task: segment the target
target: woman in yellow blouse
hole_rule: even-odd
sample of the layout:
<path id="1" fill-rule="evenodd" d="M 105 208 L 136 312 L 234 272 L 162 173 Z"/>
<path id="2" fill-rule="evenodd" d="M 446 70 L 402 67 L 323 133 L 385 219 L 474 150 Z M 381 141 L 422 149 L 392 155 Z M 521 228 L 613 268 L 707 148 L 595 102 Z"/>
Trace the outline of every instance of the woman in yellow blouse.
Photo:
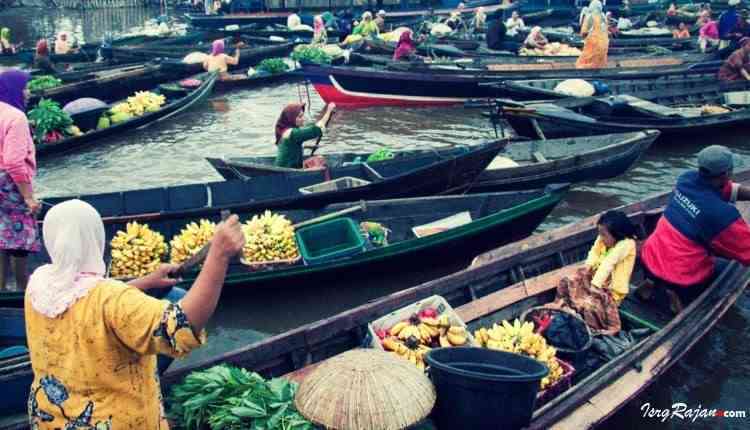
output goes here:
<path id="1" fill-rule="evenodd" d="M 177 281 L 167 278 L 176 266 L 164 265 L 152 274 L 127 284 L 106 278 L 104 261 L 105 235 L 102 219 L 93 207 L 81 200 L 70 200 L 55 206 L 46 214 L 43 225 L 44 241 L 52 262 L 36 270 L 31 277 L 25 300 L 26 329 L 34 377 L 28 401 L 31 429 L 85 428 L 90 429 L 167 429 L 156 366 L 158 353 L 181 358 L 206 341 L 204 327 L 215 309 L 221 290 L 229 260 L 243 248 L 244 240 L 237 217 L 231 217 L 217 228 L 202 271 L 185 297 L 175 304 L 149 297 L 142 290 L 172 286 Z"/>
<path id="2" fill-rule="evenodd" d="M 636 258 L 636 228 L 622 211 L 608 211 L 601 216 L 597 222 L 598 236 L 588 255 L 584 269 L 580 270 L 575 279 L 563 278 L 557 288 L 557 299 L 548 307 L 567 308 L 579 314 L 593 330 L 601 334 L 616 334 L 620 329 L 619 306 L 628 293 L 630 281 Z"/>

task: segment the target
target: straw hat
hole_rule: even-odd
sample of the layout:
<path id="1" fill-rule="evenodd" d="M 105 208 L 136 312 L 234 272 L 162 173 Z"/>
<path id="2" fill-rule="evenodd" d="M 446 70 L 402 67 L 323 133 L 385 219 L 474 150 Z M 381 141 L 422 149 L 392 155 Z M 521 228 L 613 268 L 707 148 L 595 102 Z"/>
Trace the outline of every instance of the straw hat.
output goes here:
<path id="1" fill-rule="evenodd" d="M 393 430 L 406 428 L 425 418 L 432 411 L 436 398 L 434 386 L 424 373 L 411 363 L 388 352 L 371 349 L 355 349 L 329 359 L 308 375 L 300 385 L 295 398 L 295 405 L 299 412 L 314 423 L 336 430 Z"/>

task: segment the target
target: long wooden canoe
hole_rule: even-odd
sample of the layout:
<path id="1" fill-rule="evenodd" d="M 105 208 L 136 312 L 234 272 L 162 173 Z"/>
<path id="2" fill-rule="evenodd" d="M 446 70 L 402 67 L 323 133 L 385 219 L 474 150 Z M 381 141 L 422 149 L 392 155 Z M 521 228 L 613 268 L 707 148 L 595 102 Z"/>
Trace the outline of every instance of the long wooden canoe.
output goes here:
<path id="1" fill-rule="evenodd" d="M 501 156 L 519 163 L 517 167 L 488 168 L 481 173 L 471 188 L 471 192 L 481 192 L 531 189 L 553 183 L 571 183 L 612 178 L 626 172 L 649 147 L 659 134 L 656 130 L 643 132 L 541 141 L 522 141 L 510 143 Z M 228 180 L 241 179 L 294 172 L 305 174 L 305 170 L 274 167 L 275 156 L 231 158 L 206 158 L 216 171 Z M 335 167 L 368 159 L 369 153 L 333 153 L 324 155 L 329 166 Z M 394 153 L 396 159 L 434 152 L 434 150 L 417 150 Z M 439 151 L 446 156 L 463 152 L 466 148 L 460 148 Z M 374 166 L 391 162 L 384 161 L 370 163 Z"/>
<path id="2" fill-rule="evenodd" d="M 32 378 L 31 372 L 27 372 L 29 356 L 26 347 L 25 323 L 23 309 L 15 308 L 0 308 L 0 385 L 3 389 L 3 396 L 0 396 L 0 416 L 8 415 L 25 409 L 27 399 Z"/>
<path id="3" fill-rule="evenodd" d="M 416 301 L 437 294 L 446 298 L 472 329 L 517 316 L 524 310 L 551 300 L 558 278 L 571 274 L 585 257 L 597 234 L 596 215 L 574 224 L 528 238 L 478 257 L 472 266 L 463 271 L 391 295 L 340 314 L 269 338 L 252 345 L 168 373 L 161 379 L 165 392 L 190 372 L 223 363 L 244 367 L 268 377 L 284 375 L 299 382 L 317 364 L 342 352 L 368 344 L 366 323 Z M 643 302 L 631 293 L 620 308 L 625 328 L 650 328 L 651 334 L 631 347 L 627 352 L 606 363 L 588 375 L 579 375 L 571 388 L 534 412 L 530 429 L 574 429 L 591 428 L 613 413 L 654 381 L 681 357 L 711 328 L 742 293 L 750 278 L 750 270 L 733 262 L 706 291 L 680 314 L 673 316 L 655 304 Z M 644 233 L 648 233 L 655 225 L 669 194 L 662 194 L 622 208 Z M 737 175 L 737 181 L 749 183 L 750 172 L 746 171 Z M 643 274 L 638 266 L 632 280 L 637 285 Z M 746 218 L 750 215 L 749 206 L 743 205 L 741 209 Z"/>
<path id="4" fill-rule="evenodd" d="M 71 137 L 52 143 L 42 143 L 36 145 L 36 155 L 39 160 L 54 156 L 78 151 L 95 143 L 100 140 L 111 136 L 120 135 L 129 131 L 143 128 L 179 114 L 207 100 L 210 95 L 217 80 L 218 75 L 207 75 L 200 86 L 191 90 L 186 90 L 177 96 L 170 93 L 164 93 L 167 99 L 166 104 L 156 111 L 145 114 L 124 122 L 112 125 L 108 128 L 92 130 L 80 136 Z M 154 90 L 151 86 L 139 90 Z M 117 101 L 112 101 L 113 106 Z M 154 92 L 160 92 L 158 88 Z"/>

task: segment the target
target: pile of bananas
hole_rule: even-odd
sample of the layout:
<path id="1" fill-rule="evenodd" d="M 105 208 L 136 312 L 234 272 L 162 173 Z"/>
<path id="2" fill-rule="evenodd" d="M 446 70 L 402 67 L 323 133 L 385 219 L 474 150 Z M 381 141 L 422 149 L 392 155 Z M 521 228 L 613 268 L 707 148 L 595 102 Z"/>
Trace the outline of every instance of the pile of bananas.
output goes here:
<path id="1" fill-rule="evenodd" d="M 503 321 L 499 324 L 494 324 L 490 329 L 482 328 L 474 332 L 474 337 L 480 345 L 487 348 L 521 354 L 531 357 L 544 364 L 549 368 L 549 373 L 541 382 L 541 390 L 555 384 L 563 375 L 563 369 L 556 358 L 556 349 L 548 345 L 542 335 L 534 332 L 534 324 L 530 322 L 522 322 L 518 318 L 512 324 L 507 321 Z"/>
<path id="2" fill-rule="evenodd" d="M 255 215 L 242 226 L 246 241 L 243 253 L 244 260 L 251 262 L 264 262 L 295 259 L 300 255 L 294 236 L 294 229 L 292 223 L 284 216 L 267 210 L 261 215 Z"/>
<path id="3" fill-rule="evenodd" d="M 145 113 L 157 111 L 166 101 L 165 96 L 155 94 L 149 91 L 137 91 L 134 96 L 128 97 L 127 101 L 119 103 L 112 107 L 109 111 L 113 114 L 126 114 L 132 116 L 141 116 Z"/>
<path id="4" fill-rule="evenodd" d="M 127 224 L 125 231 L 118 231 L 111 243 L 112 252 L 111 273 L 112 277 L 137 277 L 144 276 L 156 270 L 162 261 L 167 249 L 163 235 L 150 229 L 147 225 L 133 222 Z"/>
<path id="5" fill-rule="evenodd" d="M 205 219 L 201 219 L 198 223 L 193 222 L 189 224 L 182 229 L 179 235 L 175 236 L 170 242 L 171 253 L 170 262 L 174 264 L 180 264 L 195 254 L 205 245 L 210 241 L 214 234 L 216 228 L 216 224 Z"/>
<path id="6" fill-rule="evenodd" d="M 468 335 L 464 327 L 458 325 L 452 326 L 447 315 L 442 315 L 438 319 L 435 310 L 426 310 L 412 316 L 407 320 L 396 323 L 388 330 L 379 330 L 377 334 L 384 349 L 393 352 L 397 355 L 410 361 L 421 369 L 425 369 L 424 354 L 434 347 L 443 347 L 462 346 L 468 343 Z"/>

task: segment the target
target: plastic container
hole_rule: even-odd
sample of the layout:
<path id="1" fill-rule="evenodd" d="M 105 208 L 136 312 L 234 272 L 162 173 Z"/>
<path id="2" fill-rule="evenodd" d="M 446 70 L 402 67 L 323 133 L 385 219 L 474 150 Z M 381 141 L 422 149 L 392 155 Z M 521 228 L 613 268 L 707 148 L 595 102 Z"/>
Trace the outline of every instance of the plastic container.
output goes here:
<path id="1" fill-rule="evenodd" d="M 317 264 L 357 254 L 365 250 L 365 242 L 356 223 L 351 218 L 342 217 L 301 228 L 295 232 L 300 253 L 306 264 Z"/>
<path id="2" fill-rule="evenodd" d="M 432 349 L 425 357 L 431 378 L 436 388 L 437 400 L 433 413 L 436 426 L 441 429 L 476 429 L 515 430 L 527 426 L 532 416 L 541 379 L 548 374 L 548 368 L 536 360 L 517 354 L 480 348 L 457 347 Z"/>
<path id="3" fill-rule="evenodd" d="M 371 182 L 353 177 L 343 177 L 337 179 L 316 184 L 300 188 L 299 191 L 304 194 L 308 194 L 312 193 L 321 192 L 335 191 L 352 188 L 368 185 Z"/>
<path id="4" fill-rule="evenodd" d="M 83 132 L 97 129 L 98 122 L 102 114 L 108 110 L 108 107 L 94 109 L 86 112 L 77 113 L 70 116 L 76 126 Z"/>
<path id="5" fill-rule="evenodd" d="M 563 374 L 559 380 L 553 385 L 549 386 L 544 390 L 543 390 L 538 393 L 535 407 L 539 408 L 570 388 L 572 385 L 572 377 L 575 372 L 575 368 L 570 364 L 558 358 L 557 360 L 563 370 Z"/>

